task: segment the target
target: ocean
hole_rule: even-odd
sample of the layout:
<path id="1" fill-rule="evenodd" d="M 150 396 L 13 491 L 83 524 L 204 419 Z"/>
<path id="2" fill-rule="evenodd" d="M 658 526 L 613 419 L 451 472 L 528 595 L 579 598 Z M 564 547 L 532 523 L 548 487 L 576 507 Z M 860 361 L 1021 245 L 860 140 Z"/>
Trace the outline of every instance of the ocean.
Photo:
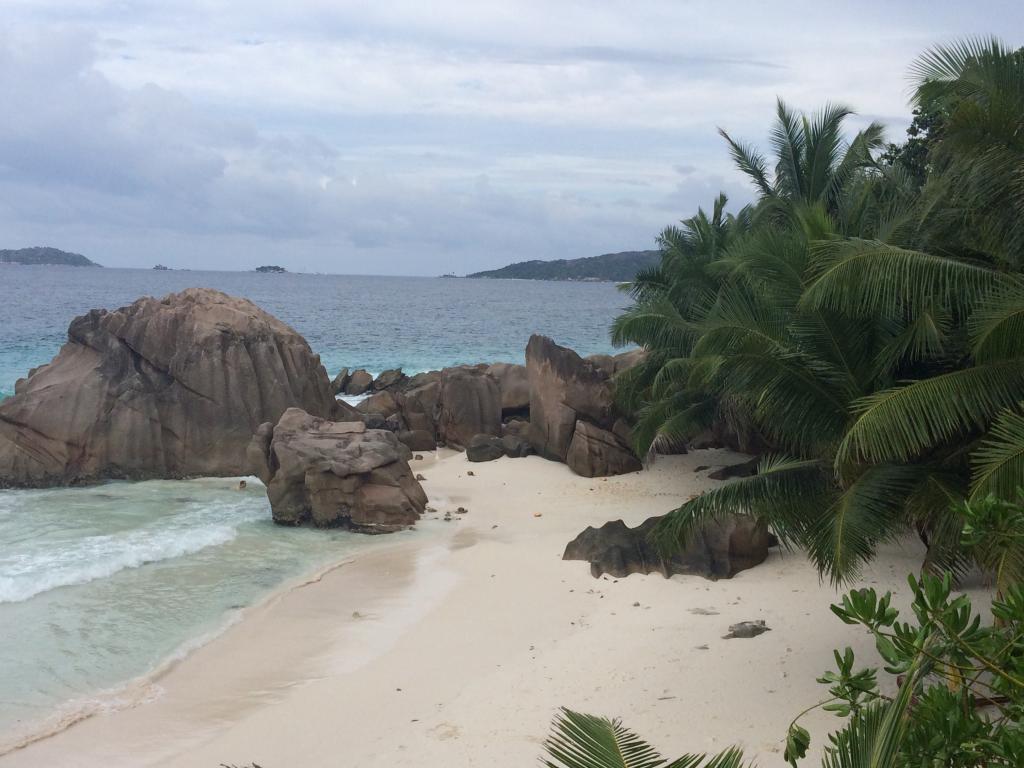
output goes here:
<path id="1" fill-rule="evenodd" d="M 128 684 L 155 672 L 227 626 L 244 609 L 289 582 L 373 545 L 375 539 L 350 533 L 274 527 L 263 488 L 257 482 L 240 492 L 235 478 L 198 479 L 183 481 L 113 482 L 82 488 L 0 492 L 0 752 L 28 734 L 106 707 L 123 705 L 142 688 Z M 530 333 L 541 332 L 585 355 L 611 352 L 608 326 L 629 300 L 612 284 L 523 281 L 6 266 L 0 266 L 0 399 L 13 393 L 16 379 L 53 357 L 65 340 L 69 320 L 93 307 L 116 308 L 145 295 L 158 295 L 202 285 L 249 298 L 302 333 L 332 376 L 343 366 L 376 372 L 401 366 L 408 374 L 466 362 L 521 362 Z"/>

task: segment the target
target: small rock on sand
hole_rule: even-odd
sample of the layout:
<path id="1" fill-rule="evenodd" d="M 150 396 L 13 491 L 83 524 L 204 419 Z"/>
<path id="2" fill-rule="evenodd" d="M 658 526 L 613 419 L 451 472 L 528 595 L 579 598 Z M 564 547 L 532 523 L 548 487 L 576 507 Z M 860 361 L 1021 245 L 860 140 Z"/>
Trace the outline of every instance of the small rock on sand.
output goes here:
<path id="1" fill-rule="evenodd" d="M 754 621 L 744 621 L 736 624 L 730 625 L 728 634 L 723 636 L 724 639 L 743 638 L 752 638 L 771 630 L 766 625 L 764 620 L 758 620 Z"/>

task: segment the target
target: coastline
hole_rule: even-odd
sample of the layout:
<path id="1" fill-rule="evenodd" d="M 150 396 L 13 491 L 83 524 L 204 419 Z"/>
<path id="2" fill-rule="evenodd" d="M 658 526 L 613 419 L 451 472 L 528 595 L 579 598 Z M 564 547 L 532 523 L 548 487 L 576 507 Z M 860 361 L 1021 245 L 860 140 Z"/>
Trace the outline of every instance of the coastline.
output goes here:
<path id="1" fill-rule="evenodd" d="M 470 512 L 447 523 L 430 513 L 418 525 L 428 534 L 338 562 L 245 611 L 236 624 L 168 669 L 157 682 L 162 695 L 135 706 L 82 720 L 66 730 L 0 757 L 0 766 L 207 766 L 257 763 L 265 768 L 339 765 L 520 765 L 537 760 L 551 717 L 559 706 L 623 718 L 628 726 L 669 753 L 713 751 L 738 742 L 763 766 L 781 766 L 786 724 L 798 711 L 822 697 L 815 678 L 831 664 L 832 648 L 853 645 L 864 664 L 875 658 L 870 637 L 856 637 L 827 611 L 836 596 L 801 554 L 773 551 L 766 563 L 724 581 L 653 575 L 592 579 L 586 563 L 561 561 L 562 548 L 584 527 L 622 517 L 630 526 L 675 507 L 680 499 L 714 485 L 696 466 L 734 463 L 742 456 L 715 450 L 662 458 L 645 472 L 604 479 L 573 476 L 565 466 L 534 457 L 470 465 L 463 455 L 445 450 L 413 464 L 439 513 L 464 505 Z M 865 574 L 865 583 L 892 590 L 903 603 L 906 572 L 918 569 L 920 552 L 914 546 L 889 548 Z M 762 618 L 773 631 L 754 639 L 722 640 L 729 623 Z M 834 726 L 832 717 L 818 712 L 810 718 L 818 734 Z"/>

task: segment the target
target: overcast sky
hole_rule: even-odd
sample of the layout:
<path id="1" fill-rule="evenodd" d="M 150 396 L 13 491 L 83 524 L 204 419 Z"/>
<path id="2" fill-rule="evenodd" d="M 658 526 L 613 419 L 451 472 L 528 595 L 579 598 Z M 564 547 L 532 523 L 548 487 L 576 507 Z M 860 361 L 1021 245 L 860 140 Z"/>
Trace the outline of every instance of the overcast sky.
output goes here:
<path id="1" fill-rule="evenodd" d="M 275 262 L 297 271 L 385 274 L 462 273 L 526 259 L 568 258 L 652 247 L 658 230 L 708 204 L 720 189 L 740 204 L 751 194 L 733 170 L 715 127 L 757 142 L 765 137 L 777 96 L 808 111 L 831 99 L 857 108 L 859 121 L 882 120 L 899 140 L 909 119 L 907 65 L 928 45 L 967 34 L 999 33 L 1016 45 L 1024 32 L 1024 2 L 620 2 L 437 0 L 353 2 L 334 0 L 0 0 L 0 248 L 45 244 L 85 254 L 106 265 L 244 269 Z"/>

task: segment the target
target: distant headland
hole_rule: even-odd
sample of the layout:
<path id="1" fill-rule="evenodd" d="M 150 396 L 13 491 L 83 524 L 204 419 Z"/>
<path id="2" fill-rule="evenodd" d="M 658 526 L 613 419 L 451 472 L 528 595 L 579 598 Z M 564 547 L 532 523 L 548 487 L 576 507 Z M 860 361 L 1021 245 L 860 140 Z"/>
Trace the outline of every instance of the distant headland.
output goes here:
<path id="1" fill-rule="evenodd" d="M 567 281 L 608 281 L 621 282 L 632 281 L 638 271 L 659 264 L 659 250 L 610 253 L 592 257 L 546 261 L 536 260 L 515 263 L 498 269 L 467 274 L 467 278 L 502 278 Z"/>
<path id="2" fill-rule="evenodd" d="M 31 247 L 13 250 L 0 250 L 0 263 L 28 265 L 55 265 L 97 267 L 102 266 L 80 254 L 68 252 L 49 247 Z"/>
<path id="3" fill-rule="evenodd" d="M 287 271 L 284 267 L 276 265 L 264 265 L 256 268 L 255 271 L 261 273 L 286 273 Z"/>

